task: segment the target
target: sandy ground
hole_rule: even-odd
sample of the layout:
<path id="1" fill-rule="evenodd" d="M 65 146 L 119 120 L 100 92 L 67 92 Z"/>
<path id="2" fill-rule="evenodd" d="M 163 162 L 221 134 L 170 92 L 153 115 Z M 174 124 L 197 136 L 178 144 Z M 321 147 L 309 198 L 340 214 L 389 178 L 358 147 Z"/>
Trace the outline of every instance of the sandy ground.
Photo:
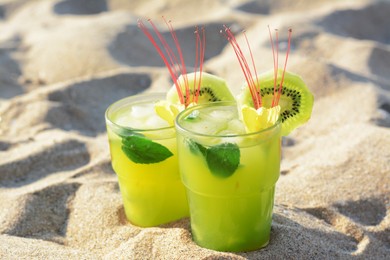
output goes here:
<path id="1" fill-rule="evenodd" d="M 351 259 L 386 259 L 390 254 L 390 1 L 250 1 L 234 0 L 198 1 L 52 0 L 0 0 L 0 259 Z M 137 18 L 152 18 L 162 31 L 167 32 L 160 15 L 172 19 L 185 54 L 193 54 L 194 42 L 193 33 L 195 25 L 205 25 L 207 41 L 205 69 L 227 80 L 233 92 L 237 93 L 244 80 L 231 47 L 218 31 L 226 24 L 232 27 L 241 42 L 244 28 L 250 41 L 259 71 L 270 70 L 273 64 L 267 25 L 280 29 L 281 47 L 286 45 L 287 28 L 294 29 L 288 69 L 301 75 L 315 95 L 315 104 L 311 120 L 284 140 L 281 175 L 277 187 L 270 245 L 263 250 L 243 253 L 222 253 L 198 247 L 191 239 L 188 219 L 153 228 L 139 228 L 126 222 L 116 177 L 111 167 L 103 113 L 108 105 L 121 98 L 143 92 L 166 91 L 171 85 L 169 75 L 159 57 L 137 26 Z M 191 55 L 186 59 L 192 65 Z"/>

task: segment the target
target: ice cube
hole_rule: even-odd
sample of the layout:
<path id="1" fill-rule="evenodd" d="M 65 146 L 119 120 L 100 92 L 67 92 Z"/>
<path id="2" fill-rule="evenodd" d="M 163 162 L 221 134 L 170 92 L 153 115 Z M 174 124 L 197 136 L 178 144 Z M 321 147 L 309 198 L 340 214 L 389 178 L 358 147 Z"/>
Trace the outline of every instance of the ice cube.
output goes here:
<path id="1" fill-rule="evenodd" d="M 201 114 L 210 119 L 216 121 L 222 121 L 226 122 L 235 118 L 237 113 L 229 107 L 217 107 L 219 108 L 213 107 L 209 107 L 211 108 L 204 109 Z"/>
<path id="2" fill-rule="evenodd" d="M 237 134 L 244 134 L 246 133 L 245 128 L 245 126 L 242 121 L 237 118 L 230 120 L 228 124 L 228 129 L 233 132 Z"/>
<path id="3" fill-rule="evenodd" d="M 168 123 L 157 115 L 155 114 L 153 114 L 147 118 L 146 119 L 144 125 L 145 128 L 148 129 L 160 128 L 169 126 Z"/>
<path id="4" fill-rule="evenodd" d="M 201 117 L 199 116 L 198 118 L 190 120 L 184 120 L 182 123 L 183 127 L 186 129 L 199 134 L 214 135 L 226 128 L 227 124 L 226 122 L 220 122 L 222 121 L 216 122 L 214 119 L 214 121 L 208 117 Z"/>
<path id="5" fill-rule="evenodd" d="M 115 119 L 116 124 L 126 127 L 129 127 L 137 129 L 152 129 L 164 127 L 168 126 L 168 123 L 162 119 L 155 113 L 153 104 L 141 104 L 139 105 L 135 105 L 128 109 L 124 109 L 119 111 Z"/>
<path id="6" fill-rule="evenodd" d="M 135 105 L 131 107 L 131 109 L 130 114 L 132 118 L 142 118 L 147 119 L 145 118 L 152 116 L 154 113 L 155 115 L 154 109 L 154 105 L 152 104 L 138 104 L 140 105 Z"/>

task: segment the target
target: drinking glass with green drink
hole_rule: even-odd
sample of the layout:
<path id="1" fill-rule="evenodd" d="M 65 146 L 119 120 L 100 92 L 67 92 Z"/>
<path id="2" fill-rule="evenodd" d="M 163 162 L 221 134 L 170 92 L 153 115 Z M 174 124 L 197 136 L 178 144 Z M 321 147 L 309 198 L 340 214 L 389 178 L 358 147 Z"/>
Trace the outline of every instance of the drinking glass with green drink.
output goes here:
<path id="1" fill-rule="evenodd" d="M 244 124 L 239 120 L 236 102 L 219 102 L 191 107 L 177 117 L 177 138 L 180 170 L 183 182 L 186 187 L 190 210 L 192 235 L 196 243 L 203 247 L 221 251 L 245 251 L 254 250 L 266 245 L 269 239 L 275 184 L 279 176 L 280 158 L 280 143 L 281 121 L 277 121 L 273 126 L 261 131 L 246 133 Z"/>
<path id="2" fill-rule="evenodd" d="M 225 35 L 233 47 L 245 75 L 246 81 L 236 102 L 220 102 L 195 106 L 187 109 L 179 114 L 176 119 L 177 139 L 180 171 L 187 193 L 190 208 L 191 228 L 193 239 L 199 246 L 220 251 L 231 251 L 235 252 L 256 250 L 269 244 L 275 188 L 279 176 L 281 155 L 281 137 L 309 119 L 313 103 L 313 97 L 300 77 L 292 73 L 277 68 L 277 62 L 274 62 L 274 71 L 253 75 L 242 52 L 229 28 L 225 28 Z M 289 52 L 291 34 L 289 34 L 289 42 L 286 58 Z"/>
<path id="3" fill-rule="evenodd" d="M 125 213 L 128 220 L 138 226 L 147 227 L 159 225 L 188 216 L 188 208 L 185 191 L 181 181 L 177 165 L 176 136 L 175 129 L 157 115 L 154 110 L 154 103 L 164 98 L 166 94 L 147 94 L 128 97 L 114 103 L 106 110 L 106 123 L 111 155 L 112 166 L 118 177 L 119 186 L 122 195 Z"/>

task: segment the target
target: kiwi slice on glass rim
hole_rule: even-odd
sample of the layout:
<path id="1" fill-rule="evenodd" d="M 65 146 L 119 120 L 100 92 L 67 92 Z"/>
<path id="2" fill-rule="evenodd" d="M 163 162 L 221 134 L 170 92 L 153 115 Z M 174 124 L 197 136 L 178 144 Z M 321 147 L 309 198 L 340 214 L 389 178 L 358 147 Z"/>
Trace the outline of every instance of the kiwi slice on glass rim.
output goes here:
<path id="1" fill-rule="evenodd" d="M 256 69 L 253 55 L 247 38 L 244 31 L 245 39 L 250 53 L 251 61 L 247 61 L 235 37 L 229 28 L 225 26 L 225 30 L 221 31 L 233 48 L 240 65 L 246 81 L 237 99 L 239 107 L 241 108 L 241 116 L 248 132 L 252 132 L 261 130 L 271 126 L 281 117 L 282 125 L 281 136 L 287 136 L 292 130 L 308 121 L 311 115 L 314 97 L 300 76 L 286 70 L 287 62 L 290 50 L 292 29 L 288 29 L 288 45 L 283 69 L 278 69 L 278 30 L 275 31 L 276 35 L 276 43 L 274 44 L 270 28 L 268 26 L 273 56 L 273 70 L 258 75 Z"/>
<path id="2" fill-rule="evenodd" d="M 289 71 L 285 71 L 278 104 L 280 107 L 280 111 L 279 111 L 282 123 L 282 135 L 285 136 L 289 134 L 294 129 L 308 121 L 311 115 L 314 99 L 312 94 L 300 76 Z M 275 74 L 273 70 L 257 75 L 257 89 L 260 89 L 260 93 L 263 107 L 267 108 L 271 108 L 275 99 L 274 86 L 275 82 L 274 78 Z M 246 83 L 242 88 L 237 100 L 241 107 L 245 106 L 254 107 L 254 103 L 248 86 Z M 278 69 L 276 85 L 279 89 L 281 83 L 283 71 L 284 70 Z"/>
<path id="3" fill-rule="evenodd" d="M 181 76 L 177 79 L 177 83 L 181 86 L 179 92 L 175 83 L 167 93 L 166 100 L 161 100 L 155 104 L 155 110 L 157 114 L 171 124 L 174 125 L 174 120 L 178 113 L 187 107 L 197 104 L 207 103 L 221 101 L 235 101 L 235 99 L 230 91 L 229 87 L 223 79 L 214 75 L 203 72 L 200 79 L 196 73 L 189 73 Z M 181 103 L 181 98 L 185 103 Z"/>
<path id="4" fill-rule="evenodd" d="M 187 79 L 182 75 L 177 79 L 182 87 L 182 91 L 184 100 L 190 99 L 196 95 L 198 95 L 196 98 L 196 104 L 215 102 L 220 101 L 234 101 L 235 99 L 232 94 L 225 80 L 217 76 L 207 73 L 203 72 L 200 79 L 199 86 L 196 86 L 197 83 L 196 76 L 200 77 L 194 73 L 189 73 L 186 75 Z M 175 85 L 170 88 L 167 94 L 167 100 L 173 103 L 179 103 L 179 95 Z M 185 85 L 185 80 L 187 80 L 189 87 L 188 93 L 186 92 Z"/>

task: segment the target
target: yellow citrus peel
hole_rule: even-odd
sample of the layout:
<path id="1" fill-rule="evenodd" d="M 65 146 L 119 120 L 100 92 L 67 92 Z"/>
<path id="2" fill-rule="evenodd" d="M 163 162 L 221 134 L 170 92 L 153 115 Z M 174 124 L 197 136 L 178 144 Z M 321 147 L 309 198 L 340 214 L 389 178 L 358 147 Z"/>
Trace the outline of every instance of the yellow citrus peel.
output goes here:
<path id="1" fill-rule="evenodd" d="M 185 109 L 185 108 L 184 104 L 174 103 L 172 103 L 166 100 L 161 100 L 157 102 L 156 102 L 154 107 L 156 114 L 166 121 L 167 121 L 170 126 L 173 126 L 174 124 L 175 119 L 179 113 Z M 187 107 L 187 108 L 197 104 L 192 102 Z"/>
<path id="2" fill-rule="evenodd" d="M 252 132 L 256 132 L 265 129 L 274 125 L 278 119 L 280 114 L 280 106 L 277 106 L 270 108 L 261 107 L 256 110 L 255 108 L 245 105 L 241 106 L 242 119 L 248 133 Z"/>

